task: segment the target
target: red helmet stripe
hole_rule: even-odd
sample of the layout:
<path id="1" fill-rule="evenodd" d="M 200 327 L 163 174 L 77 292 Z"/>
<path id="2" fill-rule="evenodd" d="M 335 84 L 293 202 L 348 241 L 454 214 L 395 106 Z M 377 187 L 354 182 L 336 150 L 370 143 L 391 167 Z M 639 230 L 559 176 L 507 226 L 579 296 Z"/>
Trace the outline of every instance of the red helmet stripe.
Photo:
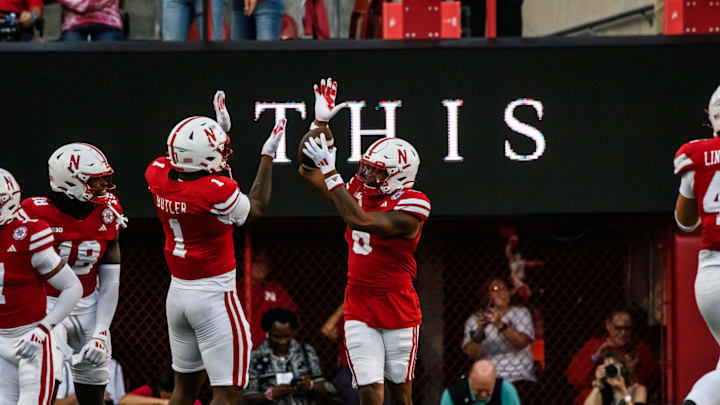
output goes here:
<path id="1" fill-rule="evenodd" d="M 170 145 L 169 146 L 174 149 L 174 141 L 177 135 L 182 128 L 187 124 L 193 120 L 199 118 L 201 118 L 197 116 L 193 116 L 188 118 L 180 124 L 175 132 L 174 132 L 172 137 L 170 141 Z M 173 152 L 173 155 L 169 157 L 176 163 L 177 163 Z"/>

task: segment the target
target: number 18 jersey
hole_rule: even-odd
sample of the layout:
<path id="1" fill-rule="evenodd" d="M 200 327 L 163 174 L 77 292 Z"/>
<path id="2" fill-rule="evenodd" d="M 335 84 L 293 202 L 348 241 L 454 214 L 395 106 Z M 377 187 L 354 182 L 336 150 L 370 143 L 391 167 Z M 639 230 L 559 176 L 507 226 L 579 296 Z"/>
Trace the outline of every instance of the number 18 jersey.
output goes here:
<path id="1" fill-rule="evenodd" d="M 218 276 L 235 270 L 236 266 L 232 233 L 235 225 L 243 225 L 225 217 L 231 212 L 238 209 L 243 210 L 242 221 L 246 218 L 250 208 L 248 200 L 240 191 L 236 182 L 229 177 L 211 174 L 192 181 L 185 181 L 178 179 L 167 157 L 162 157 L 153 161 L 146 170 L 145 176 L 152 194 L 157 213 L 162 223 L 166 238 L 164 253 L 170 272 L 174 277 L 184 280 L 194 280 Z"/>
<path id="2" fill-rule="evenodd" d="M 720 251 L 720 137 L 692 141 L 685 144 L 676 152 L 674 163 L 675 174 L 686 175 L 692 172 L 692 195 L 683 195 L 688 198 L 697 198 L 698 213 L 702 222 L 701 249 Z"/>
<path id="3" fill-rule="evenodd" d="M 97 264 L 102 258 L 110 241 L 116 239 L 119 229 L 119 225 L 116 221 L 116 214 L 106 205 L 97 204 L 86 218 L 78 219 L 62 212 L 49 197 L 40 196 L 25 199 L 21 205 L 23 211 L 31 218 L 42 219 L 49 224 L 54 234 L 55 247 L 63 261 L 69 265 L 79 278 L 83 288 L 82 298 L 88 298 L 77 305 L 76 309 L 93 304 L 97 297 L 89 297 L 96 291 L 97 277 Z M 109 202 L 119 215 L 123 212 L 118 200 L 114 195 L 109 193 Z M 60 291 L 47 284 L 46 286 L 48 297 L 59 297 Z"/>

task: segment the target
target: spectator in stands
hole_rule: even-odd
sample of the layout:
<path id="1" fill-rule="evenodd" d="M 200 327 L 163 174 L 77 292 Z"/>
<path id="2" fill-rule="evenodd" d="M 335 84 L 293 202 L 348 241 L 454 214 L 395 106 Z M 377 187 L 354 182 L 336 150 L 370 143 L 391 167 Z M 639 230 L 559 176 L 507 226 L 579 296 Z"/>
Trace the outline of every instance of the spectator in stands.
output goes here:
<path id="1" fill-rule="evenodd" d="M 345 346 L 344 337 L 343 310 L 344 304 L 340 304 L 333 314 L 326 320 L 321 329 L 321 333 L 328 338 L 337 342 L 338 346 L 338 355 L 337 359 L 340 369 L 333 378 L 332 383 L 336 390 L 341 403 L 344 405 L 360 405 L 359 392 L 352 384 L 352 375 L 348 364 Z M 390 396 L 385 392 L 383 405 L 390 405 Z"/>
<path id="2" fill-rule="evenodd" d="M 43 0 L 0 0 L 0 41 L 31 41 L 33 38 L 33 27 L 37 20 L 42 19 L 43 13 Z"/>
<path id="3" fill-rule="evenodd" d="M 106 404 L 119 404 L 119 399 L 125 395 L 125 380 L 122 368 L 115 359 L 111 359 L 109 369 L 109 379 L 104 396 Z M 53 405 L 79 405 L 75 393 L 70 363 L 66 361 L 63 364 L 63 381 L 58 387 L 56 391 L 56 400 Z"/>
<path id="4" fill-rule="evenodd" d="M 284 12 L 284 0 L 256 0 L 238 0 L 233 0 L 231 38 L 233 40 L 279 40 L 280 36 Z"/>
<path id="5" fill-rule="evenodd" d="M 512 383 L 516 387 L 522 401 L 528 403 L 536 381 L 533 369 L 533 359 L 530 347 L 530 343 L 534 340 L 534 329 L 532 315 L 526 307 L 511 305 L 509 285 L 503 278 L 493 277 L 482 290 L 484 299 L 479 302 L 487 302 L 485 308 L 479 310 L 470 316 L 465 323 L 464 336 L 462 347 L 463 351 L 473 360 L 487 359 L 494 364 L 498 376 Z"/>
<path id="6" fill-rule="evenodd" d="M 503 405 L 520 405 L 520 400 L 516 388 L 508 381 L 501 378 L 497 378 L 494 365 L 489 360 L 479 360 L 474 363 L 471 369 L 469 376 L 464 376 L 452 383 L 449 388 L 443 392 L 440 405 L 460 405 L 487 404 L 489 403 Z"/>
<path id="7" fill-rule="evenodd" d="M 248 405 L 268 403 L 285 405 L 307 405 L 334 393 L 334 387 L 324 379 L 319 359 L 314 348 L 310 345 L 300 342 L 293 337 L 299 325 L 294 313 L 288 309 L 280 308 L 274 308 L 265 313 L 262 318 L 262 327 L 268 334 L 268 339 L 259 347 L 252 351 L 249 369 L 249 383 L 245 393 L 245 400 Z"/>
<path id="8" fill-rule="evenodd" d="M 138 388 L 123 396 L 118 403 L 120 405 L 167 405 L 174 388 L 174 371 L 169 363 L 157 377 L 157 383 L 150 385 L 145 385 Z M 203 405 L 200 401 L 196 400 L 193 405 Z"/>
<path id="9" fill-rule="evenodd" d="M 623 404 L 622 400 L 627 405 L 645 405 L 647 401 L 647 391 L 646 387 L 639 383 L 635 382 L 632 367 L 628 362 L 625 355 L 611 350 L 604 350 L 601 356 L 601 361 L 595 370 L 595 379 L 592 384 L 592 390 L 584 401 L 584 405 L 606 405 Z"/>
<path id="10" fill-rule="evenodd" d="M 633 370 L 638 382 L 648 387 L 659 374 L 659 364 L 647 344 L 640 340 L 632 338 L 631 333 L 633 325 L 630 312 L 624 309 L 620 309 L 611 312 L 606 321 L 605 327 L 607 331 L 607 336 L 595 337 L 590 339 L 573 357 L 565 373 L 568 380 L 579 392 L 574 403 L 578 405 L 582 404 L 591 390 L 591 384 L 596 377 L 596 367 L 601 360 L 601 356 L 604 350 L 612 350 L 624 355 L 628 364 Z"/>
<path id="11" fill-rule="evenodd" d="M 251 281 L 251 305 L 250 309 L 251 315 L 248 320 L 251 327 L 252 344 L 253 348 L 259 347 L 266 338 L 266 333 L 262 330 L 261 323 L 263 314 L 272 308 L 280 307 L 285 308 L 295 312 L 297 308 L 291 297 L 283 287 L 276 281 L 267 281 L 269 270 L 268 259 L 267 254 L 263 251 L 259 251 L 254 255 L 252 260 Z M 243 297 L 245 296 L 243 279 L 239 279 L 237 286 L 238 296 L 244 301 Z"/>
<path id="12" fill-rule="evenodd" d="M 522 35 L 522 8 L 523 0 L 496 0 L 496 20 L 497 36 L 513 36 L 517 37 Z M 469 24 L 471 37 L 486 37 L 486 1 L 482 0 L 461 0 L 462 7 L 469 7 L 470 11 L 470 19 Z"/>
<path id="13" fill-rule="evenodd" d="M 185 41 L 187 38 L 194 20 L 197 24 L 198 37 L 203 40 L 203 29 L 204 25 L 203 10 L 203 4 L 202 0 L 163 0 L 162 33 L 162 37 L 164 41 Z M 221 40 L 226 6 L 228 0 L 212 0 L 212 25 L 211 34 L 213 40 Z M 254 3 L 255 0 L 249 0 Z"/>
<path id="14" fill-rule="evenodd" d="M 123 33 L 123 23 L 119 8 L 119 0 L 58 0 L 62 7 L 62 13 L 61 17 L 62 23 L 60 40 L 65 41 L 118 41 L 126 39 Z"/>

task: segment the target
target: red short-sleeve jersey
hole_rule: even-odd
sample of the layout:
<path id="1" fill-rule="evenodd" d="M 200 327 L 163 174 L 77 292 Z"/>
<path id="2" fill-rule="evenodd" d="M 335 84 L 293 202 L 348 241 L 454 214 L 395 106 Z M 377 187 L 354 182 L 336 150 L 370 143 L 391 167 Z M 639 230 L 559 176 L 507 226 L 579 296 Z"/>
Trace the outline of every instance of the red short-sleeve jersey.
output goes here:
<path id="1" fill-rule="evenodd" d="M 720 138 L 709 138 L 690 142 L 683 145 L 676 153 L 674 161 L 674 168 L 675 174 L 683 174 L 689 171 L 694 171 L 693 192 L 697 201 L 698 213 L 702 221 L 701 249 L 720 250 Z"/>
<path id="2" fill-rule="evenodd" d="M 418 300 L 412 284 L 417 274 L 417 264 L 414 255 L 422 232 L 422 228 L 415 237 L 411 239 L 400 237 L 383 237 L 366 232 L 346 228 L 345 237 L 348 247 L 348 283 L 344 310 L 345 320 L 355 319 L 363 321 L 372 327 L 389 328 L 394 329 L 414 326 L 420 323 L 420 312 Z M 390 195 L 375 195 L 360 181 L 353 177 L 347 185 L 348 191 L 366 212 L 376 212 L 401 211 L 417 218 L 424 223 L 430 214 L 431 206 L 430 201 L 426 195 L 420 191 L 409 189 L 400 190 Z M 372 296 L 382 296 L 380 300 L 371 300 Z"/>
<path id="3" fill-rule="evenodd" d="M 44 318 L 46 311 L 46 291 L 44 286 L 45 282 L 32 264 L 32 256 L 36 253 L 53 246 L 53 234 L 47 223 L 41 220 L 25 220 L 15 219 L 0 228 L 0 329 L 13 328 L 37 322 Z"/>
<path id="4" fill-rule="evenodd" d="M 109 202 L 114 209 L 109 208 L 107 204 L 103 205 L 97 204 L 92 210 L 88 216 L 83 219 L 77 219 L 61 211 L 50 198 L 42 196 L 28 198 L 23 201 L 21 207 L 28 217 L 41 219 L 47 222 L 53 231 L 55 240 L 54 245 L 63 261 L 69 265 L 78 277 L 83 287 L 83 297 L 87 297 L 96 290 L 97 276 L 97 264 L 103 257 L 109 243 L 118 237 L 119 226 L 115 212 L 122 214 L 122 208 L 117 198 L 109 193 Z M 55 297 L 59 296 L 60 291 L 47 284 L 46 288 L 49 296 Z"/>
<path id="5" fill-rule="evenodd" d="M 179 279 L 192 280 L 217 276 L 231 271 L 236 268 L 232 235 L 234 225 L 221 220 L 222 215 L 229 213 L 241 197 L 241 193 L 236 182 L 229 177 L 217 175 L 208 175 L 192 181 L 182 181 L 171 178 L 171 164 L 165 156 L 153 161 L 144 173 L 166 236 L 164 253 L 171 274 Z"/>

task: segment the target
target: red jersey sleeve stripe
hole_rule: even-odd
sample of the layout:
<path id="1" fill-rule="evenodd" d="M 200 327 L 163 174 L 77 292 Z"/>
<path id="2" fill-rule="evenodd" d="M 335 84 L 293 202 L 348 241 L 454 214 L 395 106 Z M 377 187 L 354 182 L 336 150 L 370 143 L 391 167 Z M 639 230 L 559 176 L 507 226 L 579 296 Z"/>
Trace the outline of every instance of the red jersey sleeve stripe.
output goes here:
<path id="1" fill-rule="evenodd" d="M 29 249 L 30 251 L 41 250 L 47 247 L 53 243 L 54 239 L 53 235 L 51 234 L 45 238 L 30 244 Z"/>
<path id="2" fill-rule="evenodd" d="M 424 218 L 430 217 L 429 216 L 430 211 L 424 208 L 415 206 L 397 206 L 393 209 L 410 213 L 418 214 Z"/>
<path id="3" fill-rule="evenodd" d="M 31 234 L 30 241 L 32 242 L 44 237 L 52 233 L 52 230 L 49 228 L 45 228 L 45 229 L 32 235 Z"/>

